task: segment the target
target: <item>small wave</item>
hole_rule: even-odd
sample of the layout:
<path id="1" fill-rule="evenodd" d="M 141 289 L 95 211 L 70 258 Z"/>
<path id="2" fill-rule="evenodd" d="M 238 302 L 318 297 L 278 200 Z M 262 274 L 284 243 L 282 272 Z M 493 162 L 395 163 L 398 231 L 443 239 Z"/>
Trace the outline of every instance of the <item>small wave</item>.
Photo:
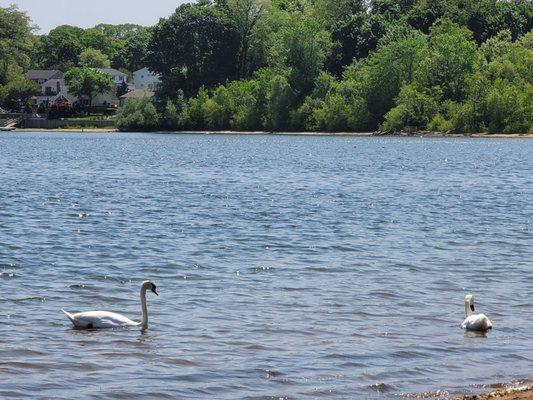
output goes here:
<path id="1" fill-rule="evenodd" d="M 173 359 L 168 359 L 164 360 L 164 363 L 171 365 L 178 366 L 185 366 L 196 367 L 200 365 L 198 364 L 193 361 L 185 359 L 177 359 L 171 358 Z"/>
<path id="2" fill-rule="evenodd" d="M 70 287 L 68 288 L 75 289 L 82 289 L 86 287 L 84 284 L 72 284 L 68 286 Z"/>
<path id="3" fill-rule="evenodd" d="M 4 271 L 0 273 L 0 278 L 5 279 L 10 279 L 15 278 L 18 276 L 13 272 L 8 271 Z"/>
<path id="4" fill-rule="evenodd" d="M 30 296 L 28 297 L 24 297 L 16 299 L 11 299 L 12 301 L 17 303 L 21 302 L 32 301 L 37 301 L 44 302 L 46 301 L 46 297 L 40 296 Z"/>
<path id="5" fill-rule="evenodd" d="M 273 270 L 273 268 L 272 267 L 264 266 L 259 266 L 257 267 L 251 267 L 247 269 L 248 272 L 257 274 L 258 273 L 268 272 Z"/>
<path id="6" fill-rule="evenodd" d="M 9 372 L 14 372 L 11 368 L 19 370 L 18 372 L 25 373 L 22 371 L 19 369 L 28 370 L 51 370 L 56 366 L 52 363 L 35 363 L 19 361 L 5 361 L 0 363 L 0 367 L 4 369 L 4 368 L 8 368 Z"/>

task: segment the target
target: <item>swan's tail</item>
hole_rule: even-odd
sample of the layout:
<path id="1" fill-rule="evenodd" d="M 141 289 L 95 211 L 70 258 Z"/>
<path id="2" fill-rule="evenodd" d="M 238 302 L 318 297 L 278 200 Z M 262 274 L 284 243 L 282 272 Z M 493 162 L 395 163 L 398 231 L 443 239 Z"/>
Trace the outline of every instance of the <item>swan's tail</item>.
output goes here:
<path id="1" fill-rule="evenodd" d="M 70 320 L 74 325 L 74 316 L 71 314 L 62 309 L 62 310 L 66 316 L 70 319 Z"/>

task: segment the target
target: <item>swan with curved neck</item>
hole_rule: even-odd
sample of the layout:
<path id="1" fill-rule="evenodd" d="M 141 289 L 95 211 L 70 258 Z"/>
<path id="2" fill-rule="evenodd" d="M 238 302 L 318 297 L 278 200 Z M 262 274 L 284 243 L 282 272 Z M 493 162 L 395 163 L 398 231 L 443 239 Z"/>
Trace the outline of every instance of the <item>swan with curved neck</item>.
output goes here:
<path id="1" fill-rule="evenodd" d="M 461 326 L 463 329 L 475 331 L 486 331 L 492 328 L 492 323 L 485 314 L 472 314 L 475 310 L 474 303 L 474 296 L 471 294 L 467 294 L 465 297 L 465 313 L 466 317 Z"/>
<path id="2" fill-rule="evenodd" d="M 106 311 L 91 311 L 72 314 L 62 310 L 67 316 L 76 328 L 87 329 L 99 329 L 123 327 L 134 326 L 141 326 L 143 330 L 148 328 L 148 315 L 146 301 L 146 291 L 150 290 L 157 295 L 156 286 L 152 281 L 147 280 L 141 283 L 140 295 L 142 316 L 141 322 L 136 322 L 120 314 Z"/>

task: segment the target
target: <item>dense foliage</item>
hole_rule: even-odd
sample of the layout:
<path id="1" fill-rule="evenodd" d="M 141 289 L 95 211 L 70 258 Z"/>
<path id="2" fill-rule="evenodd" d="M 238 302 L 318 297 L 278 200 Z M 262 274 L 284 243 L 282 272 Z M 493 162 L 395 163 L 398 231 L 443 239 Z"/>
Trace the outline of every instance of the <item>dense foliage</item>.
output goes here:
<path id="1" fill-rule="evenodd" d="M 0 107 L 11 108 L 18 107 L 25 102 L 28 98 L 37 88 L 35 84 L 24 77 L 23 73 L 31 64 L 32 50 L 34 45 L 35 39 L 30 21 L 26 14 L 20 12 L 13 6 L 6 8 L 0 8 Z"/>
<path id="2" fill-rule="evenodd" d="M 114 84 L 111 78 L 106 74 L 90 68 L 84 68 L 76 67 L 71 69 L 65 74 L 64 78 L 70 92 L 79 98 L 87 98 L 90 107 L 92 104 L 93 98 L 99 94 L 107 92 L 113 88 Z"/>
<path id="3" fill-rule="evenodd" d="M 450 131 L 533 132 L 533 4 L 531 0 L 202 0 L 196 3 L 180 5 L 174 13 L 149 29 L 134 25 L 100 25 L 89 29 L 61 26 L 42 36 L 35 36 L 26 15 L 13 8 L 0 9 L 0 102 L 10 98 L 23 98 L 29 88 L 20 73 L 27 68 L 62 68 L 106 66 L 129 71 L 146 66 L 162 77 L 154 102 L 146 98 L 130 100 L 117 118 L 120 129 L 167 130 L 200 129 L 365 131 L 378 129 L 389 132 L 408 129 Z"/>
<path id="4" fill-rule="evenodd" d="M 459 0 L 374 0 L 367 2 L 360 0 L 271 0 L 220 0 L 215 2 L 204 1 L 179 7 L 173 15 L 160 21 L 148 46 L 150 67 L 162 75 L 163 83 L 156 102 L 157 124 L 151 119 L 145 127 L 139 125 L 140 117 L 130 126 L 124 113 L 120 128 L 181 130 L 188 129 L 365 131 L 379 129 L 389 132 L 410 129 L 464 132 L 472 131 L 529 132 L 533 131 L 533 66 L 532 29 L 533 7 L 531 1 Z M 132 100 L 128 106 L 130 111 L 145 116 L 153 113 L 152 104 L 144 100 Z"/>

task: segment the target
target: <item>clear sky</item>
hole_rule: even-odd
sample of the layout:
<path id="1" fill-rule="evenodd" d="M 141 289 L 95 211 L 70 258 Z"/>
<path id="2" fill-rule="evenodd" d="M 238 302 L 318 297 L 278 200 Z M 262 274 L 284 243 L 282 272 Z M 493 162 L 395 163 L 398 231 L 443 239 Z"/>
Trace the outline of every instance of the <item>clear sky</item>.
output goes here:
<path id="1" fill-rule="evenodd" d="M 40 28 L 39 33 L 46 33 L 54 27 L 65 24 L 79 26 L 84 28 L 93 26 L 99 23 L 134 23 L 144 25 L 153 25 L 162 17 L 168 17 L 180 3 L 189 2 L 185 0 L 0 0 L 0 6 L 5 7 L 14 4 L 29 14 L 35 24 Z"/>

